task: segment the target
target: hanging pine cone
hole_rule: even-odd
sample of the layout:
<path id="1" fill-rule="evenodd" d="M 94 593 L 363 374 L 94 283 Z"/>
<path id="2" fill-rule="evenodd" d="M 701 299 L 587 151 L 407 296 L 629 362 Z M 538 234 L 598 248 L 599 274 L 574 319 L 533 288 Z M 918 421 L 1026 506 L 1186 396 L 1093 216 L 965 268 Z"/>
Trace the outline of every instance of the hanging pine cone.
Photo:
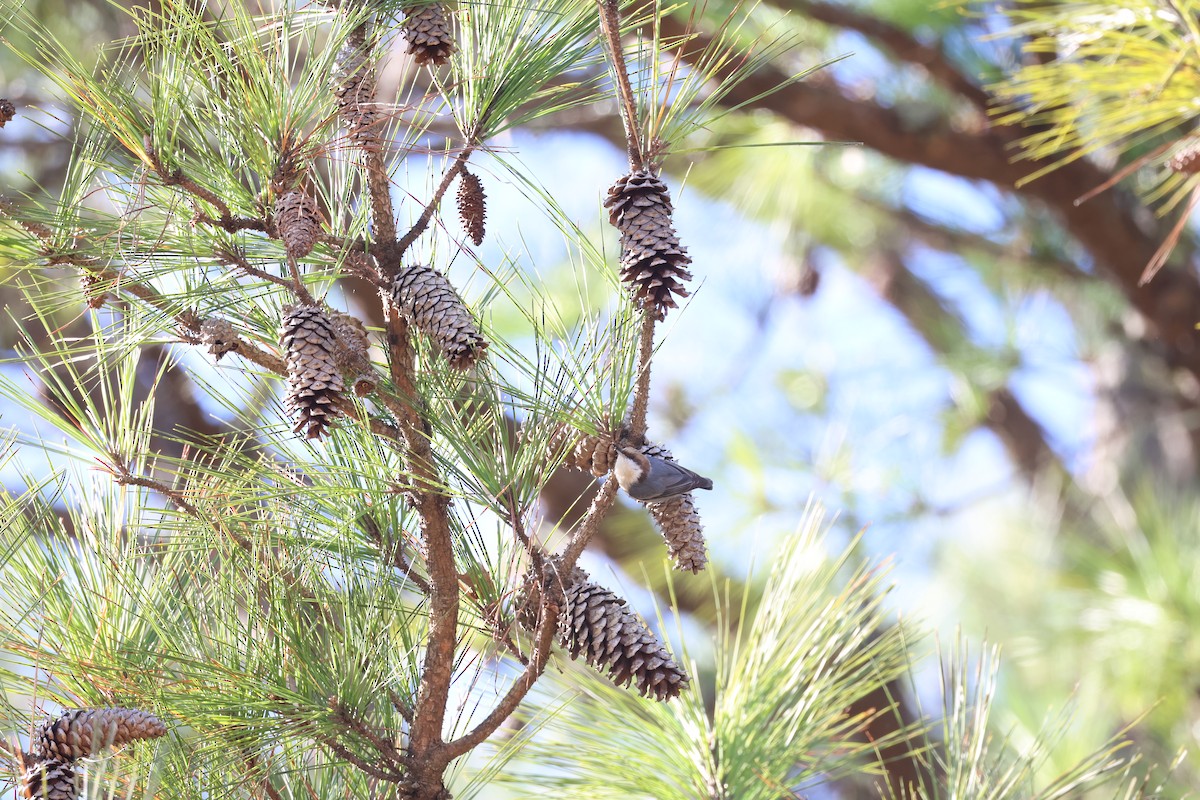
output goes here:
<path id="1" fill-rule="evenodd" d="M 381 117 L 374 104 L 376 87 L 364 25 L 352 30 L 336 56 L 333 72 L 335 84 L 334 89 L 339 112 L 351 130 L 351 138 L 361 141 L 365 138 L 369 139 L 377 136 L 376 124 Z"/>
<path id="2" fill-rule="evenodd" d="M 166 734 L 166 725 L 153 714 L 141 710 L 116 707 L 68 710 L 54 720 L 43 723 L 33 740 L 37 750 L 35 755 L 44 759 L 58 759 L 69 762 L 94 755 L 104 748 L 120 746 L 132 741 L 160 737 Z"/>
<path id="3" fill-rule="evenodd" d="M 336 359 L 339 368 L 344 378 L 353 388 L 356 395 L 362 397 L 374 391 L 378 383 L 378 378 L 368 355 L 370 345 L 367 330 L 361 321 L 352 315 L 332 310 L 329 314 L 337 346 Z"/>
<path id="4" fill-rule="evenodd" d="M 486 196 L 481 182 L 478 176 L 463 169 L 461 175 L 457 195 L 458 210 L 462 226 L 476 246 L 481 245 L 485 235 L 486 211 Z"/>
<path id="5" fill-rule="evenodd" d="M 83 775 L 73 764 L 59 759 L 49 759 L 41 761 L 34 761 L 21 776 L 19 786 L 20 796 L 29 800 L 77 800 L 83 788 Z"/>
<path id="6" fill-rule="evenodd" d="M 706 543 L 700 518 L 691 493 L 672 497 L 661 503 L 647 504 L 647 509 L 657 525 L 667 545 L 669 555 L 676 569 L 696 573 L 704 569 L 707 563 Z"/>
<path id="7" fill-rule="evenodd" d="M 336 337 L 330 319 L 319 306 L 298 304 L 285 309 L 281 341 L 286 352 L 289 390 L 284 404 L 288 411 L 299 416 L 294 429 L 295 434 L 303 431 L 307 439 L 319 438 L 326 430 L 336 412 L 336 403 L 345 389 L 336 356 L 337 348 Z"/>
<path id="8" fill-rule="evenodd" d="M 400 310 L 417 328 L 438 343 L 453 368 L 470 369 L 483 354 L 488 344 L 482 337 L 465 305 L 448 280 L 433 268 L 422 265 L 412 265 L 402 270 L 393 281 L 392 292 L 393 301 Z"/>
<path id="9" fill-rule="evenodd" d="M 564 425 L 556 429 L 549 439 L 550 459 L 555 460 L 562 456 L 564 466 L 588 472 L 597 477 L 602 477 L 612 471 L 617 455 L 616 443 L 613 435 L 605 433 L 593 435 L 583 433 L 568 426 Z"/>
<path id="10" fill-rule="evenodd" d="M 635 683 L 641 696 L 653 695 L 656 700 L 664 701 L 676 696 L 688 685 L 688 677 L 654 635 L 628 607 L 626 601 L 600 585 L 588 581 L 585 577 L 571 584 L 565 591 L 565 604 L 560 613 L 558 633 L 559 640 L 574 659 L 582 655 L 586 662 L 600 670 L 604 670 L 615 685 L 621 686 Z"/>
<path id="11" fill-rule="evenodd" d="M 11 101 L 6 98 L 0 98 L 0 128 L 4 127 L 6 123 L 14 118 L 16 111 L 15 105 Z"/>
<path id="12" fill-rule="evenodd" d="M 603 205 L 609 210 L 610 223 L 620 231 L 621 261 L 621 280 L 630 285 L 639 305 L 663 319 L 668 308 L 678 307 L 674 297 L 686 297 L 688 293 L 682 283 L 692 277 L 686 268 L 692 261 L 679 241 L 672 220 L 673 209 L 667 185 L 648 170 L 639 170 L 623 176 L 611 186 Z"/>
<path id="13" fill-rule="evenodd" d="M 288 254 L 292 259 L 298 259 L 308 255 L 312 250 L 320 229 L 319 210 L 315 200 L 303 191 L 289 191 L 279 197 L 275 205 L 274 214 L 275 223 L 279 238 L 283 241 Z"/>
<path id="14" fill-rule="evenodd" d="M 1172 155 L 1168 162 L 1168 167 L 1175 172 L 1187 174 L 1194 174 L 1200 171 L 1200 141 L 1193 141 Z"/>
<path id="15" fill-rule="evenodd" d="M 226 319 L 215 317 L 208 317 L 201 322 L 200 331 L 201 340 L 208 346 L 209 351 L 219 361 L 226 353 L 238 351 L 239 339 L 234 327 Z"/>
<path id="16" fill-rule="evenodd" d="M 430 63 L 440 65 L 447 63 L 454 48 L 454 41 L 450 24 L 443 5 L 438 2 L 426 2 L 414 5 L 408 9 L 403 26 L 403 32 L 408 43 L 407 53 L 413 54 L 415 62 L 419 65 Z"/>
<path id="17" fill-rule="evenodd" d="M 660 503 L 644 503 L 665 541 L 669 555 L 676 569 L 698 573 L 707 565 L 706 545 L 701 522 L 692 493 L 669 498 Z M 673 461 L 673 454 L 660 444 L 646 443 L 637 448 L 648 456 Z"/>
<path id="18" fill-rule="evenodd" d="M 618 686 L 636 684 L 640 694 L 664 701 L 676 696 L 687 686 L 689 678 L 645 624 L 627 606 L 627 602 L 607 589 L 588 580 L 588 573 L 576 566 L 564 580 L 558 558 L 546 560 L 541 574 L 532 569 L 527 573 L 518 595 L 516 620 L 530 632 L 536 629 L 539 610 L 545 601 L 549 606 L 559 608 L 556 633 L 557 642 L 575 659 L 582 655 L 587 663 L 603 672 Z"/>

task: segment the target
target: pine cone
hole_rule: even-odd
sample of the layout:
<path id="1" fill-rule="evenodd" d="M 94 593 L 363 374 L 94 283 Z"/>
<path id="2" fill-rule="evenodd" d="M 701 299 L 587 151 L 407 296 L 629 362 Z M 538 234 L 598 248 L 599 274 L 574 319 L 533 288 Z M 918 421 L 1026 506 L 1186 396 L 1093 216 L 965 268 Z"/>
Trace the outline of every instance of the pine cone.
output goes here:
<path id="1" fill-rule="evenodd" d="M 83 774 L 72 764 L 59 758 L 33 762 L 20 777 L 19 788 L 20 796 L 29 800 L 77 800 L 83 788 Z"/>
<path id="2" fill-rule="evenodd" d="M 667 545 L 669 555 L 676 569 L 697 573 L 705 568 L 707 563 L 706 550 L 706 541 L 703 534 L 703 527 L 692 495 L 688 493 L 670 498 L 661 503 L 647 504 L 647 509 L 657 525 Z"/>
<path id="3" fill-rule="evenodd" d="M 476 246 L 481 245 L 485 235 L 486 211 L 486 196 L 481 182 L 478 176 L 464 169 L 461 175 L 457 195 L 458 210 L 462 226 Z"/>
<path id="4" fill-rule="evenodd" d="M 0 98 L 0 128 L 4 127 L 6 123 L 14 118 L 16 111 L 15 105 L 11 101 L 6 98 Z"/>
<path id="5" fill-rule="evenodd" d="M 239 338 L 231 323 L 222 318 L 210 317 L 203 320 L 200 333 L 201 338 L 218 361 L 227 353 L 237 351 L 239 344 Z"/>
<path id="6" fill-rule="evenodd" d="M 673 208 L 667 186 L 649 170 L 640 170 L 628 174 L 617 180 L 609 190 L 603 205 L 609 210 L 609 221 L 620 231 L 621 261 L 621 280 L 630 284 L 639 305 L 663 319 L 668 308 L 678 307 L 674 297 L 686 297 L 688 293 L 682 283 L 692 277 L 686 268 L 692 261 L 678 240 L 672 221 Z"/>
<path id="7" fill-rule="evenodd" d="M 668 553 L 676 569 L 698 573 L 707 565 L 706 545 L 701 522 L 692 493 L 669 498 L 661 503 L 644 503 L 668 546 Z M 647 443 L 638 447 L 644 454 L 670 461 L 674 460 L 670 451 L 661 444 Z"/>
<path id="8" fill-rule="evenodd" d="M 337 344 L 332 322 L 319 306 L 299 304 L 284 309 L 282 344 L 286 352 L 288 376 L 288 390 L 285 405 L 289 412 L 298 414 L 298 421 L 293 429 L 295 433 L 305 432 L 306 439 L 318 438 L 326 431 L 331 419 L 337 413 L 335 405 L 345 388 L 336 358 Z"/>
<path id="9" fill-rule="evenodd" d="M 308 255 L 312 250 L 320 229 L 320 221 L 319 210 L 315 200 L 304 192 L 296 190 L 288 192 L 279 197 L 274 207 L 274 217 L 277 232 L 291 258 L 298 259 Z"/>
<path id="10" fill-rule="evenodd" d="M 393 301 L 400 310 L 418 329 L 437 342 L 453 367 L 457 369 L 466 369 L 474 365 L 483 354 L 488 344 L 482 337 L 465 305 L 448 280 L 433 268 L 421 265 L 413 265 L 402 270 L 393 281 L 392 292 Z"/>
<path id="11" fill-rule="evenodd" d="M 584 576 L 566 588 L 565 599 L 559 618 L 558 639 L 574 659 L 582 654 L 588 664 L 607 671 L 608 678 L 619 686 L 635 682 L 641 696 L 653 695 L 656 700 L 664 701 L 676 696 L 687 686 L 689 678 L 645 624 L 627 606 L 626 601 L 604 587 L 586 580 L 586 574 L 579 570 Z"/>
<path id="12" fill-rule="evenodd" d="M 548 605 L 561 610 L 565 603 L 566 584 L 572 585 L 587 580 L 588 574 L 578 567 L 573 568 L 569 577 L 564 580 L 560 575 L 560 558 L 545 559 L 540 575 L 533 567 L 525 575 L 521 589 L 517 592 L 516 615 L 517 621 L 530 631 L 534 631 L 538 622 L 539 610 L 543 604 L 543 598 L 548 596 Z"/>
<path id="13" fill-rule="evenodd" d="M 153 714 L 135 709 L 112 707 L 106 708 L 68 710 L 54 720 L 43 723 L 35 736 L 36 756 L 46 759 L 60 759 L 67 762 L 94 755 L 104 748 L 119 746 L 135 740 L 155 738 L 165 735 L 166 725 Z"/>
<path id="14" fill-rule="evenodd" d="M 1189 175 L 1200 172 L 1200 142 L 1193 141 L 1172 155 L 1168 162 L 1168 166 L 1172 171 Z"/>
<path id="15" fill-rule="evenodd" d="M 564 424 L 551 435 L 549 443 L 551 460 L 557 460 L 565 451 L 564 466 L 588 472 L 597 477 L 601 477 L 611 472 L 616 460 L 617 451 L 615 439 L 611 434 L 603 433 L 595 435 L 584 434 Z"/>
<path id="16" fill-rule="evenodd" d="M 361 143 L 365 139 L 377 139 L 376 125 L 381 117 L 374 104 L 376 89 L 365 28 L 358 27 L 350 33 L 337 55 L 334 66 L 335 92 L 339 112 L 351 130 L 351 138 Z"/>
<path id="17" fill-rule="evenodd" d="M 106 282 L 94 273 L 85 271 L 81 274 L 80 279 L 87 306 L 93 309 L 103 308 L 110 296 L 107 290 Z"/>
<path id="18" fill-rule="evenodd" d="M 370 344 L 366 328 L 360 320 L 351 315 L 332 310 L 329 314 L 337 346 L 336 361 L 343 376 L 354 388 L 355 394 L 361 397 L 372 393 L 379 382 L 368 355 Z"/>
<path id="19" fill-rule="evenodd" d="M 441 65 L 446 63 L 454 49 L 454 41 L 449 20 L 447 19 L 444 6 L 438 2 L 426 2 L 418 5 L 414 4 L 407 12 L 403 27 L 403 32 L 408 42 L 407 52 L 413 55 L 415 62 L 419 65 L 430 63 Z"/>

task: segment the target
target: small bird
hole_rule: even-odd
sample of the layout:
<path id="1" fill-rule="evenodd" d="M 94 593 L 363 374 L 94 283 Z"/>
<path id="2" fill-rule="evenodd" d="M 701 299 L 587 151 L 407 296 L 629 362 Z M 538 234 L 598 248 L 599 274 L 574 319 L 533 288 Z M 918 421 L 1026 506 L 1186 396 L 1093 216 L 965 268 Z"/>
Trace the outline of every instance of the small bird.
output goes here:
<path id="1" fill-rule="evenodd" d="M 714 484 L 711 480 L 668 460 L 648 455 L 631 446 L 619 447 L 613 472 L 619 485 L 634 499 L 651 503 L 658 502 L 699 489 L 711 490 Z"/>

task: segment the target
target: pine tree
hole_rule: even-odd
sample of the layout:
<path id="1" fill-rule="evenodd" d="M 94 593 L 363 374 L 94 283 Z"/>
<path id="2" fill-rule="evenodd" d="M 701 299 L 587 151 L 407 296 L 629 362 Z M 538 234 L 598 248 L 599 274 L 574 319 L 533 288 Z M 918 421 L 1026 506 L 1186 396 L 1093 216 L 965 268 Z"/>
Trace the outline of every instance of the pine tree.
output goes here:
<path id="1" fill-rule="evenodd" d="M 23 365 L 38 376 L 45 398 L 0 372 L 0 392 L 65 441 L 19 434 L 2 455 L 39 447 L 67 463 L 45 486 L 0 499 L 4 696 L 36 698 L 51 718 L 35 735 L 37 754 L 3 747 L 12 779 L 27 798 L 155 794 L 188 800 L 223 792 L 271 797 L 379 796 L 443 800 L 498 779 L 522 780 L 521 759 L 562 768 L 536 784 L 659 797 L 776 797 L 814 779 L 872 774 L 883 746 L 905 746 L 919 731 L 906 727 L 872 740 L 870 721 L 896 714 L 890 703 L 852 710 L 905 674 L 910 628 L 887 624 L 881 571 L 846 553 L 828 559 L 815 515 L 779 557 L 768 590 L 743 600 L 737 625 L 722 627 L 710 670 L 651 605 L 621 597 L 617 581 L 591 579 L 575 564 L 617 504 L 611 445 L 617 435 L 670 458 L 647 431 L 655 347 L 694 270 L 672 217 L 670 163 L 713 118 L 712 100 L 753 75 L 734 35 L 711 46 L 682 86 L 668 60 L 691 40 L 623 35 L 662 22 L 636 7 L 539 0 L 530 5 L 405 3 L 400 10 L 340 1 L 254 16 L 236 4 L 221 18 L 185 2 L 130 16 L 139 33 L 92 71 L 26 11 L 12 9 L 12 26 L 40 45 L 26 52 L 84 120 L 62 193 L 4 204 L 3 253 L 29 280 Z M 569 109 L 620 106 L 628 160 L 607 205 L 620 253 L 609 259 L 494 141 L 511 127 Z M 448 188 L 482 158 L 567 233 L 580 275 L 602 276 L 613 308 L 561 308 L 532 265 L 514 256 L 499 269 L 456 247 L 442 208 Z M 604 479 L 576 525 L 559 537 L 539 535 L 537 501 L 563 459 Z M 677 568 L 706 568 L 705 539 L 695 502 L 652 505 Z M 579 699 L 569 709 L 612 733 L 583 754 L 539 736 L 567 691 Z M 181 368 L 219 417 L 212 429 L 159 427 L 175 396 L 165 386 Z M 458 131 L 428 166 L 427 185 L 399 193 L 392 180 L 439 132 L 447 107 Z M 519 334 L 494 321 L 505 297 L 532 297 Z M 383 69 L 421 65 L 394 96 L 380 96 Z M 86 291 L 45 291 L 44 276 L 76 272 Z M 9 733 L 34 729 L 42 710 L 9 709 Z M 484 746 L 524 715 L 539 720 L 493 752 Z M 651 755 L 650 768 L 613 776 L 612 765 L 632 753 Z M 139 743 L 102 758 L 113 770 L 94 769 L 95 744 Z M 1001 768 L 953 750 L 961 771 Z M 569 456 L 560 448 L 562 430 L 586 432 Z M 500 243 L 519 242 L 519 232 L 491 230 Z M 167 341 L 179 348 L 157 363 L 151 357 Z M 728 620 L 736 607 L 717 600 L 710 606 Z M 408 57 L 385 50 L 401 40 Z M 83 318 L 86 331 L 58 323 Z"/>

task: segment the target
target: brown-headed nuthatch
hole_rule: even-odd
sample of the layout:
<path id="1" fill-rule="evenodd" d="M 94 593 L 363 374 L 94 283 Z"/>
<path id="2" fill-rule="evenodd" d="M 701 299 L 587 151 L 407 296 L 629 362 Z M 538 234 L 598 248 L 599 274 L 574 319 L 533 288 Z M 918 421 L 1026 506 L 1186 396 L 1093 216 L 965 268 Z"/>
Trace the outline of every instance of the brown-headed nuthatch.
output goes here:
<path id="1" fill-rule="evenodd" d="M 648 455 L 631 446 L 619 447 L 613 472 L 619 485 L 633 498 L 642 502 L 655 503 L 698 489 L 712 490 L 713 483 L 710 479 L 699 475 L 671 461 Z"/>

